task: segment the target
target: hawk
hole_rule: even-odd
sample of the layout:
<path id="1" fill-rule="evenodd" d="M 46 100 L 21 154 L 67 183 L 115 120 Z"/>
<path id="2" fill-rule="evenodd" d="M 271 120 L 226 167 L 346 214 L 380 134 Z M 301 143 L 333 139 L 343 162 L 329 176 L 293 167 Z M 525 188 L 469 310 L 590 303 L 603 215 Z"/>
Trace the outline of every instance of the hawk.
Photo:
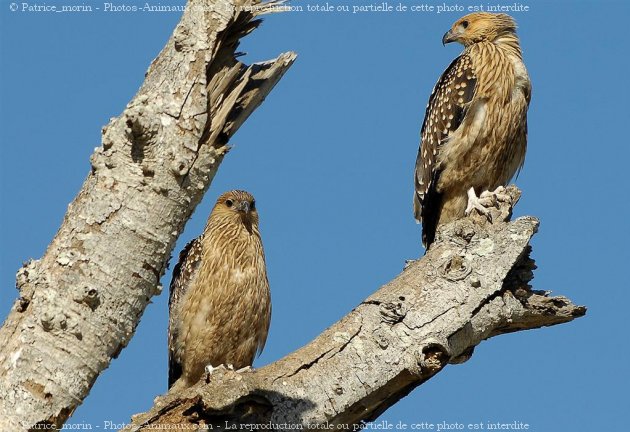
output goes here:
<path id="1" fill-rule="evenodd" d="M 465 46 L 462 54 L 453 61 L 440 77 L 429 99 L 421 132 L 421 142 L 415 168 L 414 216 L 417 221 L 422 223 L 422 242 L 427 249 L 434 240 L 437 226 L 467 215 L 474 209 L 488 216 L 487 206 L 497 198 L 501 199 L 502 186 L 506 185 L 523 165 L 527 139 L 527 114 L 531 93 L 531 83 L 524 63 L 514 19 L 506 14 L 474 13 L 465 16 L 456 21 L 442 39 L 443 44 L 457 42 Z"/>
<path id="2" fill-rule="evenodd" d="M 189 243 L 181 252 L 173 273 L 173 278 L 170 286 L 168 344 L 169 356 L 169 389 L 178 379 L 184 387 L 189 387 L 199 380 L 207 366 L 228 365 L 238 369 L 252 365 L 255 356 L 263 349 L 267 337 L 271 314 L 271 300 L 263 247 L 259 231 L 259 219 L 254 198 L 250 193 L 239 190 L 223 193 L 218 199 L 209 217 L 203 234 Z"/>

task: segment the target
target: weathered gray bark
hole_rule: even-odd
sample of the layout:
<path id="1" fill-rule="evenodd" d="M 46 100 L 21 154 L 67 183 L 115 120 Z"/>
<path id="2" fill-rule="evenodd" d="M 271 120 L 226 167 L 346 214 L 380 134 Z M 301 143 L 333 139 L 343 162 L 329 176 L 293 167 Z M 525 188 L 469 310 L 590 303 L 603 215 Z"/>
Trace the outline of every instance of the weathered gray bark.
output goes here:
<path id="1" fill-rule="evenodd" d="M 256 14 L 236 7 L 255 5 L 257 0 L 190 0 L 189 6 L 164 49 L 149 67 L 144 84 L 120 116 L 111 120 L 103 130 L 102 144 L 91 157 L 92 169 L 77 197 L 69 207 L 62 225 L 43 257 L 26 265 L 17 274 L 20 295 L 0 332 L 0 431 L 27 430 L 38 425 L 61 425 L 82 401 L 98 376 L 128 343 L 150 298 L 161 291 L 159 283 L 178 235 L 211 182 L 228 148 L 227 141 L 254 109 L 259 105 L 296 58 L 291 52 L 267 62 L 247 66 L 235 60 L 235 52 L 240 38 L 257 27 Z"/>
<path id="2" fill-rule="evenodd" d="M 456 221 L 441 228 L 436 241 L 425 257 L 413 263 L 397 277 L 376 292 L 308 345 L 280 360 L 258 370 L 238 373 L 220 368 L 202 382 L 183 392 L 158 398 L 154 407 L 148 412 L 134 417 L 132 430 L 147 430 L 160 424 L 211 424 L 216 431 L 235 424 L 262 423 L 276 430 L 295 430 L 295 425 L 320 428 L 328 424 L 355 424 L 373 419 L 394 403 L 441 370 L 446 364 L 466 361 L 472 354 L 473 348 L 483 340 L 501 334 L 567 322 L 586 313 L 586 308 L 575 306 L 565 297 L 549 297 L 547 293 L 531 290 L 529 285 L 535 265 L 529 257 L 529 240 L 537 230 L 538 221 L 530 216 L 508 222 L 513 205 L 521 194 L 512 186 L 508 191 L 513 201 L 492 210 L 494 223 L 490 224 L 482 217 L 475 216 Z"/>

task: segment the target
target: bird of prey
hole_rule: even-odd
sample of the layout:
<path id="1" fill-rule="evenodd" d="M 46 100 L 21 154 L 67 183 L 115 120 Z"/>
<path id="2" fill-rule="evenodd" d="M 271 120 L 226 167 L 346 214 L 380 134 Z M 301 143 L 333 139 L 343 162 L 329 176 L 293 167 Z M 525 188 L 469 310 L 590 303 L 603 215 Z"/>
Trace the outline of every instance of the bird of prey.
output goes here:
<path id="1" fill-rule="evenodd" d="M 169 389 L 177 381 L 179 386 L 189 387 L 200 379 L 206 367 L 229 366 L 239 369 L 251 365 L 256 355 L 262 350 L 267 337 L 271 314 L 271 301 L 263 247 L 259 231 L 259 218 L 254 198 L 249 192 L 234 190 L 225 193 L 219 197 L 209 217 L 203 234 L 189 243 L 180 254 L 179 261 L 175 267 L 170 287 L 168 344 L 169 356 Z"/>
<path id="2" fill-rule="evenodd" d="M 531 83 L 524 64 L 514 19 L 506 14 L 474 13 L 460 18 L 443 37 L 442 43 L 458 42 L 465 46 L 462 54 L 453 61 L 440 77 L 429 99 L 421 132 L 421 142 L 415 168 L 414 216 L 418 222 L 422 222 L 422 241 L 427 249 L 434 240 L 437 226 L 467 215 L 474 209 L 488 216 L 487 206 L 504 197 L 502 189 L 523 165 L 526 150 L 527 132 L 527 114 L 531 93 Z"/>

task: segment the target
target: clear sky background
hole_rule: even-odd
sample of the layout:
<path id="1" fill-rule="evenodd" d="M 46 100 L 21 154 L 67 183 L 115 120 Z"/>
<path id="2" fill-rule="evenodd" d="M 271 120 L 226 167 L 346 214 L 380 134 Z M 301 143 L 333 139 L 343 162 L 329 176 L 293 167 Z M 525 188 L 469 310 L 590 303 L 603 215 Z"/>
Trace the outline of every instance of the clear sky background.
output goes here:
<path id="1" fill-rule="evenodd" d="M 255 366 L 267 365 L 305 344 L 401 271 L 404 260 L 421 255 L 420 230 L 411 216 L 412 176 L 426 101 L 439 75 L 462 48 L 456 44 L 442 47 L 441 36 L 462 13 L 302 13 L 272 15 L 241 44 L 247 62 L 261 61 L 292 49 L 299 54 L 297 62 L 232 140 L 233 149 L 223 163 L 217 177 L 180 238 L 174 255 L 192 238 L 199 235 L 216 197 L 225 190 L 242 187 L 256 194 L 273 298 L 273 315 L 267 347 Z M 628 55 L 630 3 L 623 1 L 536 1 L 523 1 L 531 10 L 516 14 L 525 60 L 534 86 L 529 114 L 529 144 L 525 167 L 516 183 L 525 191 L 515 214 L 538 216 L 543 224 L 533 242 L 533 256 L 539 265 L 533 287 L 564 295 L 589 308 L 587 316 L 565 325 L 503 336 L 481 343 L 470 361 L 444 370 L 380 417 L 391 422 L 526 422 L 534 432 L 626 430 L 629 424 L 627 305 L 630 300 L 628 279 L 629 201 L 627 165 L 630 155 L 627 132 L 630 64 Z M 17 295 L 14 275 L 24 260 L 41 257 L 89 170 L 89 156 L 100 143 L 101 127 L 120 113 L 141 84 L 145 70 L 164 45 L 179 19 L 180 13 L 83 13 L 69 14 L 12 12 L 8 0 L 0 3 L 0 317 L 5 317 Z M 87 399 L 70 421 L 103 426 L 105 420 L 126 423 L 132 414 L 149 409 L 155 396 L 166 391 L 167 371 L 166 343 L 167 292 L 150 303 L 131 343 L 99 378 Z M 47 4 L 91 4 L 102 9 L 103 2 L 47 0 Z M 367 0 L 328 1 L 334 6 L 368 4 Z M 182 4 L 181 0 L 160 1 L 164 4 Z M 408 6 L 422 1 L 400 0 Z M 168 287 L 170 271 L 161 282 Z"/>

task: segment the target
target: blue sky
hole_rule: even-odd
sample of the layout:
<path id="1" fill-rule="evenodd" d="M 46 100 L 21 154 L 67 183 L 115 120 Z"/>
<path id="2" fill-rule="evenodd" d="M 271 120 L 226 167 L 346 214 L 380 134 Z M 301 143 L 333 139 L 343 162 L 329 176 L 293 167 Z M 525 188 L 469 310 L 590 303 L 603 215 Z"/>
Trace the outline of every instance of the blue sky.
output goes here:
<path id="1" fill-rule="evenodd" d="M 254 365 L 268 364 L 305 344 L 401 270 L 405 259 L 421 255 L 420 232 L 411 215 L 412 177 L 424 107 L 434 83 L 462 47 L 441 45 L 441 36 L 462 13 L 301 13 L 274 14 L 241 43 L 248 62 L 264 60 L 291 49 L 300 55 L 294 66 L 232 140 L 233 149 L 179 240 L 177 250 L 200 233 L 216 197 L 225 190 L 242 187 L 256 194 L 273 298 L 273 317 L 266 349 Z M 534 86 L 529 115 L 529 145 L 525 166 L 516 183 L 525 191 L 515 214 L 538 216 L 543 224 L 533 243 L 537 265 L 534 288 L 554 291 L 590 308 L 586 317 L 565 325 L 503 336 L 481 343 L 468 363 L 447 368 L 380 417 L 391 422 L 475 423 L 523 421 L 534 431 L 623 430 L 627 425 L 628 356 L 626 306 L 630 298 L 627 280 L 630 196 L 626 167 L 630 152 L 623 127 L 628 123 L 630 88 L 627 84 L 630 4 L 622 1 L 539 1 L 520 2 L 531 10 L 513 14 L 519 24 L 524 56 Z M 0 316 L 4 318 L 16 297 L 15 273 L 24 260 L 41 257 L 89 170 L 89 156 L 100 143 L 101 127 L 121 112 L 140 85 L 148 65 L 163 47 L 179 18 L 179 13 L 96 13 L 73 14 L 12 12 L 8 0 L 0 3 Z M 102 425 L 108 420 L 120 423 L 151 406 L 153 398 L 166 390 L 167 294 L 160 295 L 149 305 L 130 345 L 99 379 L 71 421 Z M 103 8 L 102 2 L 66 0 L 47 4 L 89 4 Z M 437 7 L 445 2 L 401 0 L 404 5 L 426 3 Z M 329 4 L 363 5 L 369 2 L 329 0 Z M 170 272 L 161 281 L 168 286 Z"/>

